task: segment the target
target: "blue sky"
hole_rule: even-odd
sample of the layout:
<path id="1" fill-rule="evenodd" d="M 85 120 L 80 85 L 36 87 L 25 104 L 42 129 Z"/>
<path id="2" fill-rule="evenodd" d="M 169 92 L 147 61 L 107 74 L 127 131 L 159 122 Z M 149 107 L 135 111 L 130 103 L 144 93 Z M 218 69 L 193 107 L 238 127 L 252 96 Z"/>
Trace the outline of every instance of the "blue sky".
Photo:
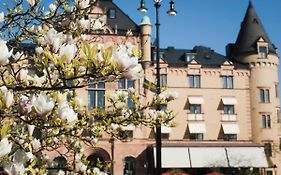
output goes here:
<path id="1" fill-rule="evenodd" d="M 174 0 L 176 9 L 178 12 L 177 16 L 173 17 L 168 16 L 166 12 L 169 8 L 169 0 L 163 0 L 160 10 L 160 43 L 161 47 L 174 46 L 177 48 L 186 49 L 190 49 L 197 45 L 203 45 L 209 47 L 222 54 L 225 54 L 225 46 L 229 43 L 235 42 L 240 28 L 240 24 L 242 21 L 249 3 L 249 0 Z M 252 0 L 252 3 L 266 30 L 271 41 L 279 48 L 281 48 L 281 0 Z M 139 23 L 143 15 L 136 10 L 139 6 L 140 0 L 112 0 L 137 23 Z M 153 0 L 146 0 L 146 5 L 149 10 L 146 15 L 150 17 L 153 24 L 155 23 L 154 17 L 155 15 L 155 9 L 153 5 Z"/>

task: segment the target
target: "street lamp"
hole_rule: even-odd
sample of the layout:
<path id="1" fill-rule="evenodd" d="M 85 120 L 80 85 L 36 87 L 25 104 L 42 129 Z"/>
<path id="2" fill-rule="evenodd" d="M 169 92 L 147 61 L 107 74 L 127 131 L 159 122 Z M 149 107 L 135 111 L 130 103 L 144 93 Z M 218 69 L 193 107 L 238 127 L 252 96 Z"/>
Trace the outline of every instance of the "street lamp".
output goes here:
<path id="1" fill-rule="evenodd" d="M 156 24 L 155 22 L 156 30 L 156 46 L 155 44 L 156 50 L 156 87 L 157 91 L 156 92 L 158 96 L 161 93 L 160 88 L 160 56 L 159 31 L 160 24 L 159 21 L 159 9 L 161 6 L 161 1 L 163 0 L 154 0 L 154 6 L 156 10 Z M 156 127 L 156 175 L 160 175 L 162 174 L 161 155 L 161 149 L 162 145 L 161 140 L 161 123 L 159 122 L 157 122 Z M 168 12 L 167 12 L 170 16 L 174 16 L 178 13 L 175 10 L 175 4 L 173 0 L 170 0 L 170 7 Z M 141 0 L 140 8 L 137 9 L 141 12 L 146 12 L 147 10 L 147 8 L 145 6 L 145 0 Z M 157 105 L 156 110 L 161 110 L 161 106 L 159 105 Z"/>

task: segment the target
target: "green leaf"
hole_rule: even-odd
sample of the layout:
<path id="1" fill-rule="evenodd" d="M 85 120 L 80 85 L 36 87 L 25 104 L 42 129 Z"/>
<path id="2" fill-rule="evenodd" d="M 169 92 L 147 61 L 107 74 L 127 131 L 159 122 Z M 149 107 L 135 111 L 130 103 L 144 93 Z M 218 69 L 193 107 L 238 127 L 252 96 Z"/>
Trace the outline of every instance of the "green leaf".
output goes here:
<path id="1" fill-rule="evenodd" d="M 5 121 L 4 120 L 3 125 L 1 129 L 1 139 L 3 139 L 8 133 L 9 128 L 10 130 L 10 122 L 9 121 Z"/>

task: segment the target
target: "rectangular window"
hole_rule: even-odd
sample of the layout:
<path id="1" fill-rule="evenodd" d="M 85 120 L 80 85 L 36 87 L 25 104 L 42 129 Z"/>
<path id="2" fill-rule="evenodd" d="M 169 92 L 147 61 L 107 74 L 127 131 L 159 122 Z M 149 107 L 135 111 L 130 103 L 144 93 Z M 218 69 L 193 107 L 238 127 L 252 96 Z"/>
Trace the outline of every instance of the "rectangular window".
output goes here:
<path id="1" fill-rule="evenodd" d="M 233 89 L 233 76 L 222 76 L 223 88 L 226 89 Z"/>
<path id="2" fill-rule="evenodd" d="M 280 123 L 281 123 L 281 119 L 280 110 L 278 108 L 277 113 L 277 122 Z"/>
<path id="3" fill-rule="evenodd" d="M 129 140 L 133 139 L 133 130 L 122 130 L 121 132 L 120 130 L 120 135 L 121 139 L 125 140 Z"/>
<path id="4" fill-rule="evenodd" d="M 273 171 L 271 170 L 267 170 L 266 173 L 266 175 L 273 175 Z"/>
<path id="5" fill-rule="evenodd" d="M 201 114 L 201 104 L 189 104 L 190 115 L 191 114 Z"/>
<path id="6" fill-rule="evenodd" d="M 279 95 L 279 84 L 277 82 L 275 85 L 275 97 L 277 97 L 278 99 Z"/>
<path id="7" fill-rule="evenodd" d="M 270 101 L 270 96 L 269 89 L 260 89 L 260 102 L 263 103 L 269 103 Z"/>
<path id="8" fill-rule="evenodd" d="M 224 109 L 223 107 L 224 111 L 224 114 L 234 114 L 234 105 L 224 105 Z"/>
<path id="9" fill-rule="evenodd" d="M 259 46 L 259 58 L 267 58 L 267 47 L 263 46 Z"/>
<path id="10" fill-rule="evenodd" d="M 167 87 L 167 74 L 161 74 L 160 77 L 160 86 L 163 87 Z"/>
<path id="11" fill-rule="evenodd" d="M 135 81 L 133 80 L 124 79 L 120 79 L 118 83 L 118 89 L 121 90 L 128 90 L 130 88 L 134 88 Z M 135 106 L 134 105 L 132 98 L 129 96 L 127 100 L 127 103 L 130 109 L 131 109 Z"/>
<path id="12" fill-rule="evenodd" d="M 279 149 L 281 152 L 281 137 L 279 137 Z"/>
<path id="13" fill-rule="evenodd" d="M 192 88 L 200 88 L 201 86 L 201 80 L 200 75 L 188 75 L 189 81 L 189 87 Z"/>
<path id="14" fill-rule="evenodd" d="M 193 140 L 203 140 L 204 138 L 204 134 L 202 133 L 191 133 L 190 135 L 190 139 Z"/>
<path id="15" fill-rule="evenodd" d="M 226 141 L 236 141 L 237 139 L 237 134 L 224 134 L 223 136 L 223 140 Z"/>
<path id="16" fill-rule="evenodd" d="M 185 56 L 186 60 L 184 61 L 188 62 L 194 59 L 195 58 L 195 54 L 193 53 L 186 53 L 186 58 Z"/>
<path id="17" fill-rule="evenodd" d="M 98 108 L 103 108 L 105 105 L 105 83 L 100 83 L 94 84 L 90 83 L 88 86 L 88 107 L 89 109 Z"/>
<path id="18" fill-rule="evenodd" d="M 265 155 L 269 157 L 273 156 L 272 155 L 272 147 L 271 143 L 265 143 L 264 146 Z"/>
<path id="19" fill-rule="evenodd" d="M 168 133 L 161 133 L 161 138 L 163 139 L 167 139 L 165 140 L 169 139 L 169 135 L 171 134 Z"/>
<path id="20" fill-rule="evenodd" d="M 271 120 L 270 115 L 262 115 L 262 128 L 271 128 Z"/>
<path id="21" fill-rule="evenodd" d="M 116 10 L 114 9 L 109 9 L 108 13 L 110 14 L 108 14 L 109 18 L 114 19 L 116 18 Z"/>

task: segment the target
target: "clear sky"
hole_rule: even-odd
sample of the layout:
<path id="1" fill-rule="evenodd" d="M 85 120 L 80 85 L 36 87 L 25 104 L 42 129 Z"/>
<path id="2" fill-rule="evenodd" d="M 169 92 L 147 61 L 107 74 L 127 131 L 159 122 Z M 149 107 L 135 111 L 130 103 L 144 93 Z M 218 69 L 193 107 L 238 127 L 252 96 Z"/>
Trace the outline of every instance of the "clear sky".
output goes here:
<path id="1" fill-rule="evenodd" d="M 240 28 L 240 24 L 242 21 L 249 3 L 249 0 L 175 0 L 175 7 L 178 13 L 176 17 L 171 17 L 166 14 L 169 8 L 169 0 L 162 0 L 160 11 L 160 43 L 161 47 L 173 46 L 177 48 L 186 49 L 190 49 L 197 45 L 201 45 L 209 47 L 222 54 L 225 54 L 225 46 L 229 43 L 235 42 Z M 271 41 L 279 48 L 281 48 L 281 0 L 252 0 L 252 3 L 266 30 Z M 140 4 L 140 0 L 112 0 L 138 24 L 144 14 L 138 13 L 137 9 Z M 155 22 L 154 18 L 155 16 L 155 9 L 153 5 L 154 0 L 146 0 L 146 5 L 149 10 L 146 15 L 150 17 L 153 25 Z"/>

